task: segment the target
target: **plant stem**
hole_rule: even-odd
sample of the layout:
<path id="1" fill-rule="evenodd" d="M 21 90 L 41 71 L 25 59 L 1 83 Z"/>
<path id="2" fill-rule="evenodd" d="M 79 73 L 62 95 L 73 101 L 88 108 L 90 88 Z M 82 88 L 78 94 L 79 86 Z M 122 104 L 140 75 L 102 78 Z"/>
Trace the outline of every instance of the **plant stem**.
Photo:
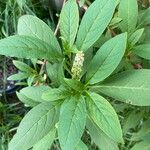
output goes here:
<path id="1" fill-rule="evenodd" d="M 54 32 L 55 37 L 56 36 L 58 32 L 60 24 L 60 18 L 57 24 L 56 28 Z M 43 72 L 45 65 L 47 61 L 48 60 L 44 60 L 44 61 L 41 67 L 39 75 L 40 73 L 40 76 Z M 66 3 L 66 0 L 64 0 L 63 3 L 62 9 L 63 8 L 65 3 Z"/>

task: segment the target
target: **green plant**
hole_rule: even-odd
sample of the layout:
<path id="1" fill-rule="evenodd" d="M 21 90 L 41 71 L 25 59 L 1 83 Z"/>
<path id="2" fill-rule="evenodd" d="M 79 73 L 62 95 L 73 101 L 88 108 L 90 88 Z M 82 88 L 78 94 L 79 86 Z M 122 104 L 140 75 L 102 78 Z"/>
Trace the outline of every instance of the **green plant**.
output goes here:
<path id="1" fill-rule="evenodd" d="M 22 117 L 21 117 L 24 113 L 24 112 L 23 108 L 19 106 L 20 104 L 21 103 L 5 104 L 1 102 L 0 103 L 0 150 L 4 150 L 8 149 L 8 144 L 10 141 L 13 135 L 13 131 L 14 131 L 18 123 L 21 121 Z M 1 100 L 2 102 L 2 99 Z"/>
<path id="2" fill-rule="evenodd" d="M 64 150 L 87 149 L 81 138 L 86 127 L 93 141 L 97 144 L 99 148 L 103 149 L 109 142 L 108 149 L 118 149 L 117 143 L 123 143 L 122 131 L 117 114 L 110 103 L 112 98 L 129 104 L 141 106 L 149 106 L 150 86 L 149 75 L 150 77 L 150 70 L 146 69 L 136 70 L 126 70 L 126 65 L 122 67 L 122 62 L 126 63 L 130 62 L 127 59 L 132 52 L 134 46 L 138 41 L 143 30 L 136 31 L 136 27 L 138 14 L 137 4 L 137 0 L 127 1 L 126 3 L 134 2 L 134 11 L 131 16 L 132 20 L 125 22 L 131 12 L 127 12 L 123 10 L 124 0 L 119 3 L 119 17 L 113 17 L 118 1 L 112 0 L 95 0 L 84 14 L 79 27 L 79 13 L 77 4 L 75 0 L 68 0 L 61 12 L 60 17 L 60 32 L 61 46 L 58 42 L 51 29 L 42 21 L 36 17 L 28 15 L 23 16 L 19 19 L 18 26 L 18 34 L 1 40 L 0 43 L 0 54 L 13 57 L 31 59 L 31 66 L 19 61 L 14 61 L 15 66 L 20 69 L 21 73 L 11 76 L 10 79 L 18 80 L 27 79 L 27 85 L 29 86 L 24 88 L 17 93 L 18 98 L 27 105 L 33 107 L 26 115 L 21 122 L 16 133 L 11 141 L 9 145 L 9 150 L 26 150 L 32 148 L 35 150 L 39 149 L 46 150 L 50 147 L 56 137 L 58 137 L 61 149 Z M 114 29 L 118 29 L 125 33 L 117 35 Z M 106 42 L 102 42 L 100 38 L 102 33 Z M 39 62 L 44 59 L 41 69 L 39 67 Z M 97 41 L 100 46 L 98 49 L 94 48 Z M 109 31 L 116 35 L 113 38 Z M 43 69 L 46 63 L 46 71 Z M 110 100 L 105 100 L 110 96 Z M 98 139 L 101 139 L 101 145 Z M 139 34 L 134 33 L 135 31 Z"/>

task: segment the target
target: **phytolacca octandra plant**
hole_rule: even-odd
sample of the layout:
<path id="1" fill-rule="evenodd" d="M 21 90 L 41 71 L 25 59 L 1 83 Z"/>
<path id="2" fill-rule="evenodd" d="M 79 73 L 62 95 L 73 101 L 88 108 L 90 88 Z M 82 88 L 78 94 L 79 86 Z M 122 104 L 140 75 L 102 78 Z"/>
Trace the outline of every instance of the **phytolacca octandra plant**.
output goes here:
<path id="1" fill-rule="evenodd" d="M 41 148 L 42 146 L 46 149 L 49 148 L 52 143 L 57 136 L 62 150 L 70 150 L 86 148 L 85 144 L 80 140 L 86 126 L 95 143 L 100 146 L 103 145 L 97 143 L 97 137 L 103 139 L 108 140 L 111 147 L 117 148 L 117 142 L 123 142 L 121 127 L 116 112 L 108 101 L 102 96 L 100 94 L 106 95 L 115 99 L 128 103 L 132 103 L 133 105 L 146 106 L 150 104 L 149 98 L 150 94 L 150 82 L 149 78 L 150 74 L 149 70 L 126 71 L 109 77 L 117 67 L 124 56 L 126 47 L 127 35 L 126 33 L 121 34 L 116 36 L 103 44 L 97 51 L 93 58 L 89 59 L 89 52 L 94 44 L 102 34 L 108 25 L 114 13 L 117 4 L 115 0 L 95 0 L 87 10 L 82 19 L 78 31 L 79 19 L 78 7 L 75 0 L 69 0 L 62 10 L 60 17 L 60 28 L 62 43 L 62 50 L 52 31 L 44 22 L 33 16 L 26 15 L 21 17 L 18 24 L 18 35 L 7 38 L 0 41 L 0 53 L 4 55 L 31 59 L 35 58 L 48 60 L 46 65 L 47 73 L 51 81 L 49 86 L 44 85 L 25 87 L 17 94 L 20 100 L 33 107 L 26 115 L 21 122 L 16 133 L 11 141 L 9 145 L 9 150 L 26 150 L 33 147 L 33 149 Z M 107 77 L 108 79 L 104 81 Z"/>

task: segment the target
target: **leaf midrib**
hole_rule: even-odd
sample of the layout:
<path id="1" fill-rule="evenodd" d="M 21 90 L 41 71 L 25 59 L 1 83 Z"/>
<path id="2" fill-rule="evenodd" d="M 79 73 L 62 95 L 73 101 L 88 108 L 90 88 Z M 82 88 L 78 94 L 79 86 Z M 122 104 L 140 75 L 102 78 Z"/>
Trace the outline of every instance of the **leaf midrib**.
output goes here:
<path id="1" fill-rule="evenodd" d="M 99 66 L 98 68 L 97 66 L 97 68 L 93 74 L 88 80 L 88 83 L 90 81 L 101 68 L 103 65 L 103 63 L 104 65 L 106 61 L 111 54 L 113 50 L 114 51 L 117 46 L 118 46 L 118 42 L 113 49 L 112 47 L 112 49 L 104 60 Z M 93 59 L 94 59 L 94 58 L 93 57 Z"/>
<path id="2" fill-rule="evenodd" d="M 67 143 L 69 135 L 70 135 L 70 130 L 72 126 L 74 117 L 75 115 L 75 113 L 78 107 L 78 106 L 77 102 L 75 105 L 77 106 L 73 109 L 73 114 L 70 122 L 69 125 L 68 133 L 66 138 L 65 143 Z"/>
<path id="3" fill-rule="evenodd" d="M 101 88 L 111 88 L 122 89 L 135 90 L 145 90 L 143 89 L 148 90 L 150 90 L 150 87 L 147 87 L 143 88 L 143 86 L 138 87 L 140 86 L 136 87 L 126 86 L 116 86 L 112 85 L 114 86 L 109 85 L 111 86 L 106 85 L 102 86 L 103 85 L 99 86 L 94 86 L 94 88 L 98 88 L 96 87 Z"/>
<path id="4" fill-rule="evenodd" d="M 82 48 L 86 40 L 86 39 L 90 32 L 89 32 L 91 29 L 95 24 L 95 23 L 97 20 L 102 11 L 103 9 L 104 11 L 104 8 L 106 5 L 110 0 L 109 0 L 102 6 L 101 10 L 96 16 L 94 20 L 93 24 L 91 24 L 87 32 L 86 36 L 85 36 L 81 46 L 80 47 L 81 51 L 83 48 Z"/>
<path id="5" fill-rule="evenodd" d="M 44 117 L 48 115 L 48 113 L 54 109 L 55 109 L 56 112 L 57 110 L 56 111 L 56 106 L 57 106 L 61 103 L 58 103 L 58 104 L 54 106 L 54 107 L 47 111 L 47 113 L 43 115 L 43 116 L 39 118 L 40 119 L 36 121 L 29 130 L 25 131 L 27 132 L 25 133 L 24 134 L 19 140 L 18 143 L 27 135 L 25 134 L 28 134 L 31 129 L 33 129 L 34 126 L 37 125 L 40 120 Z M 53 120 L 54 122 L 54 119 Z M 52 123 L 53 123 L 53 122 L 52 121 Z"/>
<path id="6" fill-rule="evenodd" d="M 102 111 L 99 109 L 99 107 L 98 108 L 95 102 L 90 96 L 91 99 L 96 108 L 98 109 L 98 110 L 103 116 L 105 118 L 105 120 L 107 122 L 107 124 L 109 124 L 110 125 L 110 127 L 112 129 L 112 131 L 114 131 L 110 123 L 108 121 L 104 114 L 102 113 Z M 97 122 L 94 121 L 94 119 L 90 117 L 93 120 L 93 122 L 95 122 L 96 125 L 97 125 L 98 127 L 100 127 L 101 130 L 109 137 L 115 140 L 114 137 L 111 136 L 109 134 L 105 132 L 104 128 L 102 127 L 102 125 L 99 126 L 97 123 Z M 114 116 L 114 114 L 112 114 Z M 114 133 L 114 132 L 113 132 Z"/>
<path id="7" fill-rule="evenodd" d="M 26 49 L 33 50 L 37 49 L 43 52 L 47 52 L 47 49 L 43 50 L 45 49 L 35 48 L 28 47 L 18 46 L 1 46 L 0 49 L 3 48 L 13 48 L 20 49 L 21 48 Z M 49 52 L 49 51 L 48 50 L 48 52 Z"/>

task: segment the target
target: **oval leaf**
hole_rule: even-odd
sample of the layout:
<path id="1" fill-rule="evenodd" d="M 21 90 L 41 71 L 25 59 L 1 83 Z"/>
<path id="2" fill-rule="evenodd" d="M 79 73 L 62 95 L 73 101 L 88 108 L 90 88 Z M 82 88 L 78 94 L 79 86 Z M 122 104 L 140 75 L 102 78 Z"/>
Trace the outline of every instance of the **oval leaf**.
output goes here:
<path id="1" fill-rule="evenodd" d="M 101 92 L 107 95 L 123 102 L 129 103 L 133 105 L 144 106 L 149 106 L 150 104 L 150 79 L 149 81 L 150 75 L 150 70 L 143 69 L 141 70 L 136 70 L 126 71 L 113 76 L 109 80 L 102 84 L 92 89 L 93 90 L 99 92 Z"/>
<path id="2" fill-rule="evenodd" d="M 9 150 L 26 150 L 30 148 L 47 135 L 47 133 L 51 131 L 54 127 L 58 120 L 58 108 L 59 104 L 56 105 L 56 106 L 49 103 L 41 103 L 29 111 L 25 117 L 24 117 L 19 126 L 17 132 L 9 144 Z"/>
<path id="3" fill-rule="evenodd" d="M 128 42 L 131 47 L 132 47 L 138 42 L 142 35 L 144 31 L 144 28 L 136 30 L 130 37 L 129 36 Z"/>
<path id="4" fill-rule="evenodd" d="M 20 93 L 29 98 L 30 99 L 31 99 L 36 102 L 43 102 L 42 95 L 45 91 L 48 91 L 52 89 L 48 86 L 41 85 L 43 86 L 32 86 L 24 88 L 21 90 L 20 89 Z"/>
<path id="5" fill-rule="evenodd" d="M 107 136 L 96 124 L 89 119 L 87 119 L 87 123 L 86 126 L 89 132 L 91 137 L 94 142 L 99 148 L 99 149 L 104 150 L 119 150 L 117 143 Z"/>
<path id="6" fill-rule="evenodd" d="M 19 100 L 24 103 L 24 104 L 28 106 L 33 107 L 39 104 L 39 102 L 37 102 L 29 98 L 23 94 L 18 92 L 16 92 L 16 94 Z"/>
<path id="7" fill-rule="evenodd" d="M 20 16 L 18 23 L 18 33 L 19 35 L 23 35 L 32 36 L 41 40 L 47 43 L 52 46 L 54 50 L 58 51 L 60 54 L 61 50 L 61 49 L 57 40 L 56 37 L 55 37 L 53 32 L 47 24 L 35 16 L 29 15 L 25 15 L 21 17 Z"/>
<path id="8" fill-rule="evenodd" d="M 22 72 L 18 72 L 20 73 L 14 74 L 12 75 L 7 78 L 7 80 L 16 80 L 17 81 L 25 79 L 29 77 L 30 75 L 30 74 Z"/>
<path id="9" fill-rule="evenodd" d="M 128 32 L 129 34 L 133 33 L 135 29 L 137 24 L 138 14 L 138 7 L 137 0 L 121 0 L 119 7 L 119 9 L 118 14 L 121 19 L 122 17 L 122 20 L 120 24 L 120 29 L 121 27 L 122 32 Z"/>
<path id="10" fill-rule="evenodd" d="M 115 141 L 118 142 L 123 142 L 121 126 L 120 125 L 118 117 L 115 111 L 109 102 L 105 99 L 99 95 L 95 93 L 90 93 L 89 98 L 87 104 L 88 102 L 88 110 L 89 116 L 94 123 L 109 137 Z"/>
<path id="11" fill-rule="evenodd" d="M 104 31 L 107 26 L 111 20 L 112 17 L 115 10 L 116 4 L 116 0 L 95 0 L 90 6 L 83 17 L 83 18 L 80 25 L 79 30 L 77 37 L 76 45 L 78 49 L 78 50 L 85 51 L 95 43 L 99 38 Z"/>
<path id="12" fill-rule="evenodd" d="M 87 73 L 87 78 L 86 80 L 92 84 L 99 82 L 103 80 L 111 74 L 119 64 L 125 52 L 126 46 L 126 42 L 127 36 L 126 34 L 122 34 L 113 38 L 104 44 L 98 51 L 91 62 L 88 68 Z"/>
<path id="13" fill-rule="evenodd" d="M 60 29 L 61 35 L 69 44 L 71 47 L 74 43 L 74 42 L 76 35 L 78 27 L 79 21 L 79 13 L 78 6 L 75 0 L 69 0 L 65 5 L 62 10 L 60 16 Z"/>
<path id="14" fill-rule="evenodd" d="M 13 63 L 15 66 L 16 67 L 20 70 L 27 73 L 32 74 L 30 73 L 35 73 L 36 71 L 30 67 L 30 66 L 23 62 L 14 60 Z"/>
<path id="15" fill-rule="evenodd" d="M 11 36 L 7 38 L 0 40 L 0 54 L 3 55 L 14 57 L 23 58 L 34 59 L 32 58 L 46 59 L 52 61 L 56 61 L 61 58 L 60 54 L 58 52 L 54 51 L 52 47 L 50 45 L 43 41 L 39 39 L 29 36 L 20 36 L 16 35 L 18 36 Z"/>
<path id="16" fill-rule="evenodd" d="M 56 87 L 60 86 L 60 83 L 62 83 L 64 78 L 64 67 L 63 69 L 64 65 L 64 61 L 63 61 L 59 63 L 56 63 L 52 64 L 47 62 L 46 64 L 46 68 L 47 74 L 50 79 L 52 83 L 50 83 Z"/>
<path id="17" fill-rule="evenodd" d="M 150 44 L 141 44 L 143 45 L 139 45 L 134 48 L 132 52 L 137 55 L 145 59 L 146 59 L 150 60 Z"/>
<path id="18" fill-rule="evenodd" d="M 145 10 L 144 11 L 142 15 L 139 20 L 139 23 L 138 28 L 142 27 L 146 25 L 150 24 L 150 8 L 149 8 Z"/>
<path id="19" fill-rule="evenodd" d="M 86 122 L 86 108 L 85 101 L 82 97 L 80 98 L 76 97 L 72 97 L 70 98 L 65 100 L 61 107 L 60 114 L 58 129 L 58 135 L 60 143 L 62 150 L 67 150 L 65 149 L 74 150 L 77 145 L 79 142 L 82 135 L 83 134 Z"/>

